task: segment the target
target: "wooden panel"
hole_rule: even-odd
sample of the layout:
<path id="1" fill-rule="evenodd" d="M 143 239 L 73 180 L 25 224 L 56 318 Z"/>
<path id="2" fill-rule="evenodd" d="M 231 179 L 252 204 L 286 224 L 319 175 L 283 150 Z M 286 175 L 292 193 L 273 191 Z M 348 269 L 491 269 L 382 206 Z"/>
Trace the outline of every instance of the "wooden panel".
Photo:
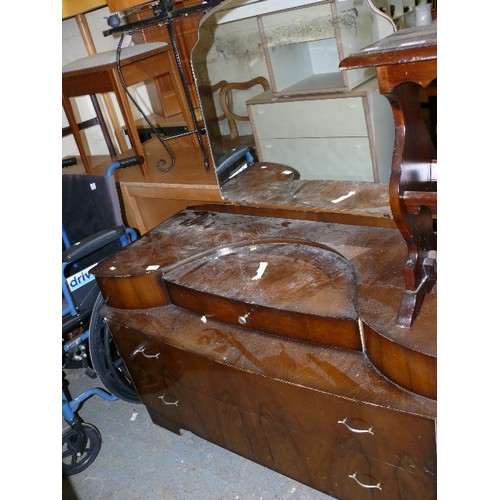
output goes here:
<path id="1" fill-rule="evenodd" d="M 107 3 L 105 0 L 62 0 L 62 20 L 73 17 L 79 14 L 84 14 L 90 11 L 106 7 Z"/>
<path id="2" fill-rule="evenodd" d="M 185 16 L 173 18 L 172 23 L 176 39 L 176 43 L 182 65 L 188 85 L 190 96 L 195 107 L 199 107 L 198 97 L 191 68 L 190 54 L 193 47 L 196 43 L 198 38 L 198 25 L 204 14 L 195 12 Z M 154 113 L 162 115 L 166 117 L 174 115 L 181 111 L 183 104 L 178 102 L 175 87 L 178 83 L 178 70 L 176 65 L 171 65 L 166 78 L 157 81 L 156 89 L 161 98 L 162 109 L 153 109 Z M 150 26 L 145 30 L 134 34 L 133 37 L 136 43 L 163 41 L 168 43 L 172 46 L 167 26 Z M 152 16 L 151 6 L 149 5 L 137 11 L 129 13 L 127 17 L 129 22 L 146 19 Z M 185 0 L 176 2 L 175 9 L 185 8 L 200 4 L 202 0 Z"/>
<path id="3" fill-rule="evenodd" d="M 146 261 L 143 268 L 144 274 L 140 274 L 136 276 L 130 276 L 120 279 L 112 279 L 104 277 L 96 277 L 100 288 L 108 299 L 108 303 L 114 307 L 125 308 L 142 308 L 161 307 L 170 303 L 169 297 L 160 275 L 154 268 L 154 261 Z M 153 266 L 153 269 L 147 270 L 149 266 Z M 110 267 L 113 267 L 112 262 L 109 262 Z"/>
<path id="4" fill-rule="evenodd" d="M 166 268 L 163 275 L 172 302 L 191 311 L 208 315 L 229 324 L 241 325 L 245 328 L 261 330 L 277 335 L 302 340 L 319 344 L 361 350 L 361 345 L 356 312 L 354 307 L 355 279 L 352 266 L 338 254 L 320 245 L 288 240 L 270 240 L 266 242 L 254 242 L 216 249 L 201 255 L 197 258 L 178 263 L 171 269 Z"/>
<path id="5" fill-rule="evenodd" d="M 133 7 L 147 3 L 150 3 L 143 0 L 107 0 L 108 6 L 111 12 L 115 12 Z"/>
<path id="6" fill-rule="evenodd" d="M 383 363 L 392 364 L 391 359 L 406 359 L 407 351 L 419 355 L 403 365 L 407 380 L 418 381 L 410 388 L 421 394 L 430 395 L 435 384 L 435 372 L 417 360 L 436 357 L 436 329 L 435 302 L 431 294 L 424 302 L 421 313 L 410 332 L 403 332 L 395 324 L 401 290 L 404 286 L 403 270 L 406 257 L 406 246 L 398 230 L 381 229 L 273 218 L 277 214 L 272 210 L 258 209 L 259 217 L 249 214 L 245 207 L 214 205 L 207 208 L 183 212 L 165 222 L 119 253 L 119 262 L 101 264 L 92 271 L 101 279 L 107 278 L 111 281 L 126 281 L 132 277 L 151 274 L 147 269 L 150 265 L 158 266 L 158 273 L 167 270 L 169 266 L 191 259 L 197 259 L 211 248 L 215 250 L 234 246 L 251 241 L 281 240 L 318 242 L 343 255 L 354 267 L 356 278 L 356 310 L 364 323 L 384 336 L 392 347 L 391 355 L 383 359 Z M 366 342 L 367 356 L 377 356 L 377 350 Z M 141 297 L 138 293 L 136 307 L 141 307 Z M 203 313 L 199 312 L 193 316 L 199 321 Z"/>

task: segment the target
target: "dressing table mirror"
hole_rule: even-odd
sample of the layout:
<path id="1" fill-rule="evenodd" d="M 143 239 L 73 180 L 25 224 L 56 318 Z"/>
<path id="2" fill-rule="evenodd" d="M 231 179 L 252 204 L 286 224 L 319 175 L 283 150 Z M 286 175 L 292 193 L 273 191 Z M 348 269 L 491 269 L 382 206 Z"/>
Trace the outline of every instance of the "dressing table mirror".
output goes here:
<path id="1" fill-rule="evenodd" d="M 198 87 L 201 108 L 223 200 L 261 205 L 296 207 L 307 210 L 361 212 L 383 220 L 391 217 L 387 194 L 394 139 L 394 125 L 390 103 L 379 93 L 374 68 L 340 71 L 339 62 L 350 54 L 394 32 L 395 26 L 391 19 L 370 2 L 359 0 L 337 2 L 302 0 L 284 1 L 274 0 L 227 0 L 211 10 L 200 22 L 198 40 L 191 53 L 192 67 Z M 232 154 L 237 158 L 232 167 L 220 169 L 220 162 Z M 255 163 L 250 166 L 245 151 L 249 151 Z"/>

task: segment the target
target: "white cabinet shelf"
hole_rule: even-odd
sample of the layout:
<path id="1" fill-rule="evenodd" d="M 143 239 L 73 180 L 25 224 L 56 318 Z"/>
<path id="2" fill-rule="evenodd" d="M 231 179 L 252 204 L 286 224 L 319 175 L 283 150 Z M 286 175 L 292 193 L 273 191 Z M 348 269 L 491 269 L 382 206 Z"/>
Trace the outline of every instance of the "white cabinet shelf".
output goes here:
<path id="1" fill-rule="evenodd" d="M 277 95 L 286 95 L 292 93 L 302 93 L 349 90 L 362 83 L 375 75 L 373 69 L 365 69 L 342 73 L 339 69 L 340 60 L 352 52 L 370 44 L 378 38 L 373 31 L 373 13 L 364 2 L 346 0 L 340 3 L 328 1 L 274 12 L 258 16 L 258 21 L 273 92 Z"/>

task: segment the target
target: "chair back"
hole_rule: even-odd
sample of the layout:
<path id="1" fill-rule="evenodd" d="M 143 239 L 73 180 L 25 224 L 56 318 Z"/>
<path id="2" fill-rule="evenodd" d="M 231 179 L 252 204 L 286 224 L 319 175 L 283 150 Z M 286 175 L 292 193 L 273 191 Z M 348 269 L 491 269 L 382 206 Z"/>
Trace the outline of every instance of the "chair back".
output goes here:
<path id="1" fill-rule="evenodd" d="M 96 176 L 76 174 L 63 174 L 62 179 L 62 222 L 71 244 L 81 240 L 102 230 L 117 226 L 123 225 L 120 203 L 114 177 L 110 176 Z"/>
<path id="2" fill-rule="evenodd" d="M 260 76 L 244 82 L 230 82 L 223 85 L 220 91 L 220 103 L 225 116 L 227 118 L 230 132 L 230 139 L 236 139 L 239 135 L 236 121 L 249 121 L 248 115 L 241 115 L 236 113 L 233 108 L 233 90 L 248 90 L 255 86 L 260 85 L 265 92 L 270 89 L 269 83 L 265 77 Z"/>

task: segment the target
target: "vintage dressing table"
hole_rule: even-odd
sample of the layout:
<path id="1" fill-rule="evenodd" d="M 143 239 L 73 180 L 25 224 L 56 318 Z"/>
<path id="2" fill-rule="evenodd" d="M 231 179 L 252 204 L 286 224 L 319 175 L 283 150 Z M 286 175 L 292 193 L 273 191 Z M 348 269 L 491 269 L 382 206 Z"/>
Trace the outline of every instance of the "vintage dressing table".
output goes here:
<path id="1" fill-rule="evenodd" d="M 199 206 L 183 210 L 143 235 L 140 239 L 93 269 L 106 301 L 102 311 L 130 375 L 154 423 L 176 433 L 187 430 L 262 465 L 340 499 L 434 499 L 437 495 L 436 430 L 437 406 L 436 288 L 426 285 L 433 282 L 435 238 L 426 224 L 432 224 L 435 193 L 429 158 L 435 156 L 421 131 L 406 112 L 406 104 L 415 104 L 417 97 L 412 97 L 413 85 L 430 83 L 433 75 L 426 71 L 424 79 L 415 74 L 416 82 L 398 86 L 390 76 L 381 77 L 381 90 L 405 104 L 396 116 L 396 150 L 391 179 L 391 206 L 399 228 L 361 226 L 354 221 L 341 223 L 332 209 L 330 218 L 325 210 L 301 212 L 234 202 Z M 420 314 L 411 314 L 412 328 L 400 328 L 401 319 L 409 316 L 399 308 L 401 296 L 414 293 Z M 415 48 L 413 59 L 423 53 L 422 64 L 404 65 L 402 75 L 425 67 L 434 58 L 432 44 Z M 427 293 L 424 301 L 420 301 L 419 283 Z M 416 165 L 409 175 L 407 165 Z"/>

